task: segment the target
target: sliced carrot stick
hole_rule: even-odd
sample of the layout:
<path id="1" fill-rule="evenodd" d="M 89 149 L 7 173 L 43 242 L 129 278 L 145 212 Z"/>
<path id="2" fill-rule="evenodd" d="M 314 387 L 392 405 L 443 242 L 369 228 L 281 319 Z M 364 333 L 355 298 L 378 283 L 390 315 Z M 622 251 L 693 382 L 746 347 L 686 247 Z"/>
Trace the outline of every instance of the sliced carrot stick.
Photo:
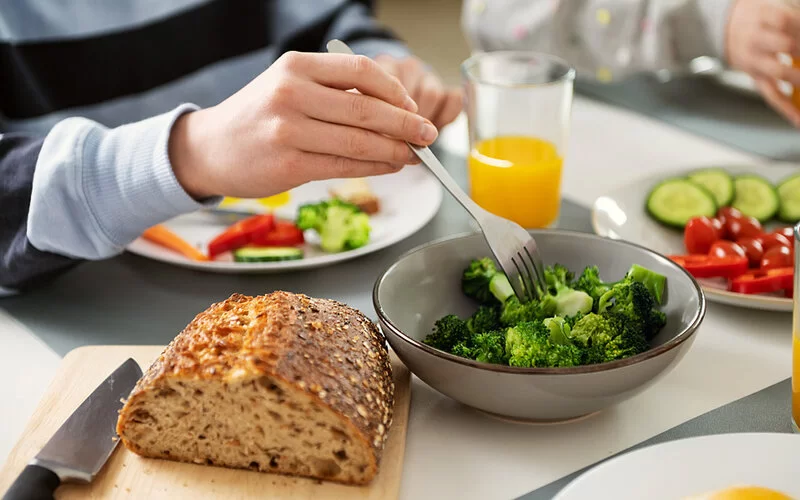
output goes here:
<path id="1" fill-rule="evenodd" d="M 209 258 L 163 225 L 156 225 L 146 230 L 141 236 L 145 239 L 180 253 L 193 260 L 200 261 L 208 261 Z"/>

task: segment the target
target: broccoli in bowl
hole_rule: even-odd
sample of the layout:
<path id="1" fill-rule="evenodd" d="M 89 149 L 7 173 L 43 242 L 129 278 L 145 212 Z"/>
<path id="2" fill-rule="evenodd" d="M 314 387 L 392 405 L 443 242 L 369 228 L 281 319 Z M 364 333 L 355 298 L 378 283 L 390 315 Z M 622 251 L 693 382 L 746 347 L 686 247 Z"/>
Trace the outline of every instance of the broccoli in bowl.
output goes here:
<path id="1" fill-rule="evenodd" d="M 649 343 L 666 324 L 666 317 L 660 308 L 667 280 L 663 275 L 634 264 L 621 280 L 614 282 L 602 282 L 597 266 L 586 267 L 579 276 L 560 264 L 547 267 L 544 272 L 547 288 L 538 300 L 521 303 L 515 295 L 507 278 L 489 257 L 472 261 L 462 274 L 461 287 L 464 294 L 474 300 L 479 306 L 472 316 L 463 318 L 450 314 L 438 320 L 423 342 L 427 345 L 451 354 L 481 362 L 520 367 L 568 367 L 603 363 L 626 358 L 649 350 Z"/>

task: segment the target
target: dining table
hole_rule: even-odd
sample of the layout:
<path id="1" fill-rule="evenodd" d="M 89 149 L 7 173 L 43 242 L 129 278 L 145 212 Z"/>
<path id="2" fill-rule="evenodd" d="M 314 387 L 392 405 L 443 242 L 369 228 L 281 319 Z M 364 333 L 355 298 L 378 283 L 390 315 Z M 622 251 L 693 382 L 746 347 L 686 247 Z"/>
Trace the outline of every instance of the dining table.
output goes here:
<path id="1" fill-rule="evenodd" d="M 607 459 L 639 447 L 675 439 L 729 432 L 791 432 L 790 399 L 792 313 L 746 309 L 710 302 L 692 348 L 671 371 L 641 394 L 588 418 L 565 424 L 530 425 L 505 422 L 467 408 L 412 377 L 410 413 L 400 493 L 401 499 L 549 499 L 583 471 Z M 53 378 L 61 360 L 70 350 L 87 345 L 166 345 L 198 312 L 234 293 L 254 295 L 283 290 L 339 300 L 376 319 L 371 294 L 377 276 L 407 251 L 433 240 L 475 230 L 466 212 L 447 194 L 436 216 L 416 233 L 389 248 L 328 267 L 274 274 L 215 274 L 182 268 L 127 253 L 102 261 L 82 263 L 43 287 L 0 299 L 0 398 L 3 416 L 0 428 L 0 457 L 7 457 Z M 590 232 L 592 202 L 610 190 L 642 178 L 701 166 L 745 164 L 764 169 L 775 163 L 800 162 L 800 134 L 762 102 L 698 77 L 664 82 L 645 76 L 610 86 L 578 82 L 574 98 L 562 182 L 563 199 L 557 228 Z M 464 116 L 442 130 L 433 150 L 462 187 L 467 185 L 466 158 L 469 147 Z"/>

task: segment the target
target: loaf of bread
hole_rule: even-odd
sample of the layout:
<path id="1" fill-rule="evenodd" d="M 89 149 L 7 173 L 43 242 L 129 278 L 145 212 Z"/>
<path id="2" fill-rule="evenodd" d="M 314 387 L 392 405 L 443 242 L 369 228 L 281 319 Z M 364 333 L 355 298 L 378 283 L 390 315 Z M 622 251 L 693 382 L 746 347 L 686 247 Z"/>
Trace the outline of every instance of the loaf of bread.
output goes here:
<path id="1" fill-rule="evenodd" d="M 126 448 L 142 456 L 194 463 L 295 475 L 356 485 L 368 484 L 375 477 L 393 416 L 394 388 L 389 357 L 382 334 L 365 315 L 339 302 L 283 292 L 254 297 L 237 294 L 197 315 L 191 323 L 173 340 L 136 385 L 120 412 L 116 429 Z"/>

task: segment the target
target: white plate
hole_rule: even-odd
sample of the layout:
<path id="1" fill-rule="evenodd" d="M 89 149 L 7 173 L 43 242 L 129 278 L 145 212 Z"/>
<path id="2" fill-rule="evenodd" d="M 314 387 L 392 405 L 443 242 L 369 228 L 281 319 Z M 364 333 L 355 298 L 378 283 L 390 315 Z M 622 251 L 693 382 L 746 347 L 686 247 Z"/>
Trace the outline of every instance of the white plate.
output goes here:
<path id="1" fill-rule="evenodd" d="M 590 469 L 563 489 L 553 500 L 599 500 L 603 499 L 626 500 L 680 500 L 739 485 L 755 485 L 776 490 L 795 498 L 800 498 L 800 476 L 797 471 L 800 464 L 800 435 L 769 433 L 741 433 L 706 436 L 677 440 L 644 448 L 621 455 Z"/>
<path id="2" fill-rule="evenodd" d="M 265 273 L 314 268 L 329 265 L 362 256 L 385 248 L 406 238 L 418 231 L 435 216 L 442 202 L 443 194 L 440 184 L 424 166 L 408 166 L 398 173 L 368 178 L 371 188 L 380 199 L 381 209 L 379 213 L 371 217 L 372 233 L 368 244 L 358 249 L 337 253 L 326 253 L 318 247 L 313 233 L 307 233 L 304 259 L 293 261 L 262 263 L 236 263 L 230 258 L 205 262 L 194 261 L 175 252 L 140 238 L 134 241 L 127 249 L 132 253 L 163 262 L 204 271 L 223 273 Z M 165 223 L 168 228 L 202 251 L 206 251 L 208 242 L 232 223 L 223 216 L 202 211 L 175 218 Z M 328 188 L 342 180 L 331 180 L 312 182 L 292 190 L 290 203 L 275 210 L 276 217 L 294 220 L 298 205 L 329 199 Z"/>
<path id="3" fill-rule="evenodd" d="M 651 218 L 645 211 L 646 198 L 650 190 L 663 178 L 682 175 L 677 173 L 642 179 L 631 184 L 620 186 L 612 192 L 595 200 L 592 211 L 592 224 L 595 232 L 602 236 L 625 240 L 646 246 L 661 254 L 684 254 L 683 233 L 679 230 L 664 227 Z M 787 298 L 775 295 L 746 295 L 727 291 L 724 281 L 698 279 L 708 300 L 729 305 L 756 309 L 788 312 L 792 312 L 792 300 Z M 734 175 L 751 172 L 761 175 L 773 182 L 798 173 L 800 168 L 786 165 L 719 165 Z"/>

